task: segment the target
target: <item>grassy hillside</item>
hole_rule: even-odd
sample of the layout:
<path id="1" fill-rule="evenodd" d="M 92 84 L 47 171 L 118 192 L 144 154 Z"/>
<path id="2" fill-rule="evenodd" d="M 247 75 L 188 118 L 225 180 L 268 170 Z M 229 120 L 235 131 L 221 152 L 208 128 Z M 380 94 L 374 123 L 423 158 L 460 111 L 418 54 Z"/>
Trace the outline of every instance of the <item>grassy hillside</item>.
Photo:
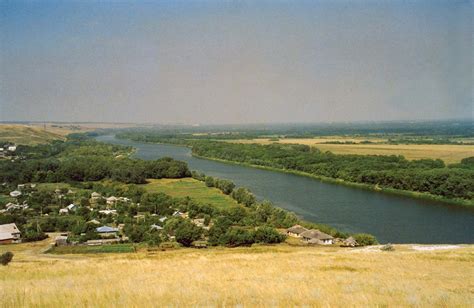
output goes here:
<path id="1" fill-rule="evenodd" d="M 184 178 L 182 179 L 150 179 L 148 184 L 143 185 L 148 192 L 154 192 L 156 193 L 161 192 L 169 195 L 173 197 L 183 197 L 187 196 L 203 204 L 208 204 L 220 208 L 237 205 L 237 202 L 229 196 L 222 193 L 219 189 L 207 187 L 203 182 L 190 178 Z"/>
<path id="2" fill-rule="evenodd" d="M 287 144 L 302 144 L 316 147 L 322 151 L 330 151 L 336 154 L 378 155 L 402 155 L 410 160 L 427 158 L 436 159 L 441 159 L 447 163 L 457 163 L 462 159 L 473 155 L 474 151 L 474 145 L 455 145 L 449 144 L 445 145 L 431 144 L 359 144 L 362 140 L 368 140 L 372 142 L 382 142 L 386 139 L 359 137 L 321 137 L 319 138 L 290 138 L 280 139 L 276 142 Z M 267 144 L 275 142 L 266 138 L 261 139 L 239 140 L 227 141 L 229 142 Z M 335 142 L 333 141 L 346 142 L 354 142 L 354 144 L 324 144 L 324 142 Z"/>
<path id="3" fill-rule="evenodd" d="M 293 247 L 285 245 L 242 248 L 182 249 L 149 253 L 145 248 L 136 253 L 67 255 L 41 254 L 49 246 L 48 240 L 38 243 L 0 246 L 0 252 L 11 250 L 15 255 L 10 265 L 0 268 L 0 307 L 34 306 L 51 307 L 84 306 L 107 307 L 173 305 L 191 306 L 202 305 L 292 306 L 297 305 L 326 306 L 413 306 L 467 307 L 474 305 L 472 277 L 474 277 L 474 249 L 473 245 L 443 250 L 417 251 L 410 245 L 395 245 L 395 251 L 385 252 L 375 247 L 355 249 L 347 249 L 331 247 Z"/>
<path id="4" fill-rule="evenodd" d="M 37 126 L 18 125 L 14 125 L 0 124 L 0 141 L 8 141 L 13 142 L 16 144 L 28 144 L 26 145 L 45 143 L 49 142 L 53 140 L 65 140 L 66 131 L 60 131 L 56 129 L 48 129 L 44 130 L 44 128 Z"/>

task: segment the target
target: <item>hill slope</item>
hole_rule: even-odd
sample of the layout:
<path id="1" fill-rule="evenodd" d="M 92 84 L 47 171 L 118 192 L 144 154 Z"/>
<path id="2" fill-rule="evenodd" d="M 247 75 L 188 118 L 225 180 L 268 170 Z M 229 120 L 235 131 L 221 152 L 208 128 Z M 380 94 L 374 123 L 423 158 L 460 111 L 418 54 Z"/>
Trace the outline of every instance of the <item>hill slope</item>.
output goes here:
<path id="1" fill-rule="evenodd" d="M 52 255 L 40 253 L 49 245 L 47 240 L 39 243 L 0 246 L 0 252 L 10 250 L 16 253 L 11 264 L 0 269 L 0 306 L 10 307 L 25 306 L 63 307 L 70 306 L 94 306 L 99 307 L 173 305 L 192 306 L 213 305 L 288 306 L 301 305 L 324 306 L 453 306 L 466 307 L 474 305 L 472 278 L 474 274 L 474 246 L 461 246 L 437 250 L 428 250 L 433 247 L 421 246 L 423 250 L 415 250 L 409 245 L 395 245 L 395 251 L 389 252 L 381 251 L 376 247 L 353 249 L 330 247 L 293 247 L 285 245 L 236 248 L 182 249 L 149 253 L 144 249 L 136 253 L 84 255 Z"/>

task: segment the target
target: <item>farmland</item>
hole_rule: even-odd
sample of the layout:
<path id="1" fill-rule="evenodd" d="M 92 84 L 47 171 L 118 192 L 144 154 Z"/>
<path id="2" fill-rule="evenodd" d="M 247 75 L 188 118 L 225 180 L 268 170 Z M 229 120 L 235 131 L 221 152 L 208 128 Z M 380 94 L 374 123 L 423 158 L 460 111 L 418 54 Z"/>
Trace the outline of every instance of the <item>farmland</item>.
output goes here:
<path id="1" fill-rule="evenodd" d="M 474 305 L 472 278 L 474 274 L 474 247 L 470 245 L 455 246 L 430 251 L 431 247 L 421 246 L 424 251 L 415 250 L 413 245 L 395 245 L 395 251 L 381 251 L 378 247 L 347 249 L 332 247 L 293 247 L 286 244 L 271 246 L 256 245 L 246 248 L 181 249 L 152 252 L 142 249 L 135 253 L 76 254 L 66 255 L 43 254 L 51 240 L 41 242 L 0 246 L 0 253 L 9 250 L 15 254 L 12 263 L 0 269 L 0 307 L 34 306 L 54 307 L 75 306 L 91 306 L 102 307 L 123 306 L 186 305 L 246 305 L 255 306 L 270 305 L 285 306 L 302 305 L 325 306 L 333 305 L 348 306 L 385 306 L 395 304 L 402 306 L 461 306 L 466 307 Z"/>
<path id="2" fill-rule="evenodd" d="M 285 144 L 302 144 L 316 147 L 322 151 L 328 151 L 338 154 L 377 155 L 402 155 L 411 160 L 428 158 L 435 159 L 441 159 L 447 163 L 458 163 L 461 159 L 472 156 L 474 152 L 474 145 L 432 144 L 383 144 L 387 139 L 371 137 L 370 138 L 362 137 L 349 137 L 327 136 L 329 137 L 307 138 L 290 138 L 278 139 L 278 141 L 273 141 L 268 138 L 233 140 L 227 142 L 244 143 L 271 144 L 275 142 Z M 329 144 L 325 142 L 353 142 L 353 144 Z M 370 144 L 360 144 L 364 140 L 375 142 Z"/>
<path id="3" fill-rule="evenodd" d="M 233 205 L 237 205 L 237 202 L 229 196 L 222 193 L 219 189 L 206 187 L 204 183 L 191 178 L 185 178 L 181 179 L 149 179 L 147 184 L 143 185 L 147 192 L 152 193 L 164 193 L 173 197 L 181 198 L 187 196 L 203 204 L 208 204 L 221 209 Z"/>

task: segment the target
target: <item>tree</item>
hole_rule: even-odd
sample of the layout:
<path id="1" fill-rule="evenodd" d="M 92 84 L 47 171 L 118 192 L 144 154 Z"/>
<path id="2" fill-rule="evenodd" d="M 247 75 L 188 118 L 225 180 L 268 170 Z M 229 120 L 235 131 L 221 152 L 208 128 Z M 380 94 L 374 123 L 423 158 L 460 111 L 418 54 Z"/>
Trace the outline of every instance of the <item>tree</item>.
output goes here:
<path id="1" fill-rule="evenodd" d="M 186 220 L 181 223 L 178 226 L 175 231 L 175 233 L 176 241 L 187 247 L 191 246 L 192 242 L 200 239 L 202 235 L 202 229 L 198 227 L 192 223 Z"/>

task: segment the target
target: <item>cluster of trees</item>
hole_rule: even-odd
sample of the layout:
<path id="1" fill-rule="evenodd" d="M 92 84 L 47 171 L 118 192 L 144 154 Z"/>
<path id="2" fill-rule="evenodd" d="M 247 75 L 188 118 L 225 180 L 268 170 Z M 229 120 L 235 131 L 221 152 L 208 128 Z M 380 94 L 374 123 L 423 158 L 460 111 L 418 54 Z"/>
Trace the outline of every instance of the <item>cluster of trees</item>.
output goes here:
<path id="1" fill-rule="evenodd" d="M 336 179 L 340 179 L 350 182 L 379 185 L 381 187 L 429 193 L 449 198 L 473 199 L 474 195 L 474 172 L 472 158 L 465 159 L 459 164 L 446 167 L 442 160 L 425 159 L 409 161 L 402 156 L 352 155 L 336 155 L 330 152 L 323 152 L 305 145 L 290 145 L 276 144 L 268 145 L 246 144 L 237 144 L 208 141 L 193 142 L 193 153 L 200 156 L 214 158 L 282 169 L 293 170 Z"/>
<path id="2" fill-rule="evenodd" d="M 19 151 L 22 159 L 14 160 L 0 160 L 0 181 L 14 184 L 30 182 L 59 182 L 82 181 L 96 181 L 104 179 L 109 179 L 126 183 L 133 183 L 140 184 L 145 183 L 147 178 L 180 178 L 190 176 L 190 172 L 185 162 L 177 161 L 171 158 L 163 158 L 156 160 L 148 161 L 129 158 L 123 154 L 128 148 L 104 144 L 89 140 L 84 141 L 72 139 L 66 142 L 56 142 L 47 145 L 29 146 L 20 146 Z"/>
<path id="3" fill-rule="evenodd" d="M 239 203 L 246 206 L 250 206 L 256 203 L 256 198 L 254 194 L 250 192 L 247 188 L 242 187 L 235 189 L 235 185 L 232 181 L 221 179 L 215 178 L 210 176 L 206 176 L 205 174 L 194 171 L 192 173 L 192 177 L 205 183 L 207 187 L 215 187 L 221 190 L 225 194 L 229 195 L 235 200 Z"/>
<path id="4" fill-rule="evenodd" d="M 205 174 L 194 171 L 192 171 L 192 177 L 200 181 L 205 182 L 206 186 L 209 187 L 215 187 L 221 190 L 223 193 L 228 195 L 232 193 L 233 189 L 235 188 L 235 184 L 232 182 L 228 180 L 215 178 L 210 176 L 206 176 Z"/>

